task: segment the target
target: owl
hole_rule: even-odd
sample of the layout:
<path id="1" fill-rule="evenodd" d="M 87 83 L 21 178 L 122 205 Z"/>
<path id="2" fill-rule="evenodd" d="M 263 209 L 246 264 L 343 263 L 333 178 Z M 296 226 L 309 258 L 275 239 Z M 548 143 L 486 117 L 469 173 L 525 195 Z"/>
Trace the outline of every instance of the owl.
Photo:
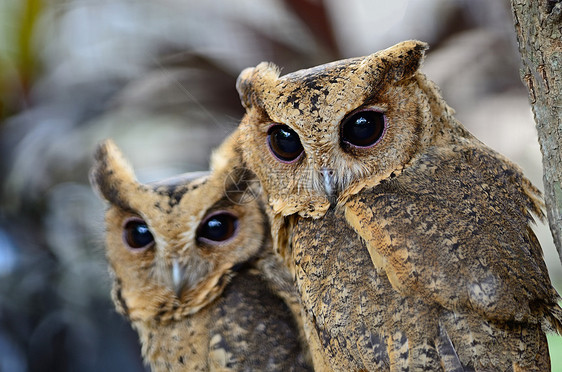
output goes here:
<path id="1" fill-rule="evenodd" d="M 531 229 L 534 217 L 543 218 L 541 194 L 512 162 L 480 142 L 453 117 L 453 111 L 440 96 L 439 89 L 419 70 L 428 44 L 417 41 L 406 41 L 369 56 L 338 61 L 281 76 L 278 67 L 267 62 L 241 72 L 236 85 L 246 112 L 238 128 L 243 160 L 262 182 L 276 252 L 284 259 L 294 277 L 302 303 L 307 335 L 316 365 L 326 365 L 326 370 L 351 371 L 461 370 L 544 371 L 551 368 L 545 331 L 562 330 L 559 296 L 551 284 L 538 240 Z"/>
<path id="2" fill-rule="evenodd" d="M 258 199 L 245 192 L 254 187 L 254 176 L 235 164 L 228 142 L 213 155 L 213 174 L 189 173 L 159 182 L 143 184 L 136 180 L 133 171 L 114 143 L 109 140 L 99 145 L 91 175 L 92 185 L 109 204 L 106 213 L 106 254 L 113 278 L 112 298 L 117 310 L 129 320 L 138 333 L 144 358 L 154 371 L 310 371 L 309 356 L 301 329 L 299 300 L 290 277 L 281 260 L 273 254 L 267 219 Z"/>

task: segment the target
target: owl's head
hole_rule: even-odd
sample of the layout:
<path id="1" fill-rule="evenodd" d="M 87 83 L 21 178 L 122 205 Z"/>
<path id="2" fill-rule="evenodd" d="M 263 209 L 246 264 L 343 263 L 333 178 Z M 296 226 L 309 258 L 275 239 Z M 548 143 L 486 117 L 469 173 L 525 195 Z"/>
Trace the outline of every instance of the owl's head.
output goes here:
<path id="1" fill-rule="evenodd" d="M 257 67 L 244 70 L 238 78 L 237 87 L 246 112 L 239 128 L 245 161 L 261 180 L 275 214 L 289 215 L 297 212 L 303 216 L 321 217 L 331 205 L 343 203 L 349 196 L 398 174 L 419 152 L 420 147 L 427 146 L 438 137 L 436 133 L 449 123 L 452 112 L 442 101 L 436 88 L 418 71 L 428 45 L 418 41 L 406 41 L 366 57 L 347 59 L 280 76 L 278 68 L 271 64 L 261 63 Z"/>
<path id="2" fill-rule="evenodd" d="M 251 179 L 254 175 L 225 160 L 228 156 L 215 155 L 216 168 L 212 174 L 190 173 L 155 183 L 143 184 L 137 181 L 132 169 L 113 142 L 107 141 L 99 145 L 91 175 L 92 184 L 98 192 L 109 204 L 106 214 L 106 253 L 114 278 L 113 299 L 119 311 L 134 321 L 156 320 L 163 322 L 193 314 L 213 301 L 222 291 L 236 271 L 258 256 L 269 240 L 266 220 L 258 201 L 244 196 L 244 191 L 252 187 Z"/>

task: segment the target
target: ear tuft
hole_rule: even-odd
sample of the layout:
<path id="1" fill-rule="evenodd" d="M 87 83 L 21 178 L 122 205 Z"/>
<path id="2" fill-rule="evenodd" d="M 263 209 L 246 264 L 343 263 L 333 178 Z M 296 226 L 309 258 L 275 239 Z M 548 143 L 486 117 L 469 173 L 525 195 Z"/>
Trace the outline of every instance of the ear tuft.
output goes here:
<path id="1" fill-rule="evenodd" d="M 129 164 L 113 141 L 108 139 L 100 143 L 95 152 L 95 161 L 90 173 L 90 182 L 95 191 L 97 191 L 100 197 L 111 203 L 124 208 L 129 208 L 129 204 L 126 200 L 125 196 L 121 190 L 125 184 L 134 185 L 138 185 L 133 170 Z"/>
<path id="2" fill-rule="evenodd" d="M 242 164 L 243 163 L 240 145 L 240 135 L 239 130 L 236 130 L 226 138 L 221 144 L 221 145 L 212 152 L 210 162 L 210 170 L 214 173 L 227 172 L 234 167 Z"/>
<path id="3" fill-rule="evenodd" d="M 250 67 L 243 70 L 238 77 L 236 83 L 236 88 L 239 94 L 241 102 L 244 108 L 248 109 L 252 107 L 251 98 L 252 84 L 252 80 L 255 68 Z"/>
<path id="4" fill-rule="evenodd" d="M 413 76 L 420 67 L 425 57 L 425 52 L 429 47 L 427 43 L 415 40 L 408 40 L 397 44 L 374 54 L 367 58 L 367 61 L 371 66 L 382 65 L 386 73 L 386 79 L 395 81 L 399 81 Z"/>
<path id="5" fill-rule="evenodd" d="M 242 71 L 237 79 L 236 86 L 238 92 L 243 106 L 247 109 L 252 108 L 256 103 L 256 96 L 263 88 L 264 82 L 270 79 L 277 79 L 280 73 L 279 69 L 275 64 L 267 62 L 262 62 L 253 68 L 247 68 Z"/>

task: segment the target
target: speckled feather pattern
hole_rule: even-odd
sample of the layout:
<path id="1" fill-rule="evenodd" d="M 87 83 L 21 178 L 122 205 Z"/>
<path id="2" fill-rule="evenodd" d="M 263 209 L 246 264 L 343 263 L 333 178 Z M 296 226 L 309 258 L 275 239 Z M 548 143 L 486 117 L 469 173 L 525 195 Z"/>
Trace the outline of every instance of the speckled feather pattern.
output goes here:
<path id="1" fill-rule="evenodd" d="M 540 246 L 530 227 L 534 218 L 543 218 L 543 203 L 539 192 L 514 164 L 476 139 L 453 117 L 454 111 L 446 104 L 435 85 L 419 71 L 427 44 L 408 40 L 369 56 L 340 61 L 280 76 L 278 67 L 265 63 L 241 72 L 237 85 L 246 113 L 237 131 L 245 164 L 256 173 L 262 183 L 276 251 L 284 259 L 294 277 L 302 302 L 305 327 L 316 369 L 342 371 L 491 371 L 550 370 L 545 330 L 562 331 L 559 297 L 550 282 Z M 375 110 L 385 115 L 385 132 L 375 145 L 363 148 L 341 146 L 341 121 L 358 110 Z M 267 147 L 267 130 L 276 123 L 287 125 L 298 135 L 304 152 L 293 162 L 280 162 Z M 332 169 L 336 193 L 330 196 L 322 185 L 322 169 Z"/>

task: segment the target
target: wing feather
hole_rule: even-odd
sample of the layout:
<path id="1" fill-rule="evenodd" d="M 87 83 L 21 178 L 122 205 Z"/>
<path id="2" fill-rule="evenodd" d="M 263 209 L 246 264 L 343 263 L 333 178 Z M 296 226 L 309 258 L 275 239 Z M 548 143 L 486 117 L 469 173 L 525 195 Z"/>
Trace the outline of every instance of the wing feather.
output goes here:
<path id="1" fill-rule="evenodd" d="M 346 220 L 364 240 L 375 267 L 383 268 L 394 288 L 401 293 L 426 297 L 449 309 L 473 309 L 490 319 L 507 320 L 521 320 L 535 317 L 533 307 L 538 302 L 556 305 L 557 295 L 550 282 L 539 243 L 530 227 L 531 215 L 540 203 L 530 192 L 532 186 L 514 166 L 498 155 L 482 149 L 434 149 L 414 163 L 399 176 L 350 198 L 344 207 Z"/>

